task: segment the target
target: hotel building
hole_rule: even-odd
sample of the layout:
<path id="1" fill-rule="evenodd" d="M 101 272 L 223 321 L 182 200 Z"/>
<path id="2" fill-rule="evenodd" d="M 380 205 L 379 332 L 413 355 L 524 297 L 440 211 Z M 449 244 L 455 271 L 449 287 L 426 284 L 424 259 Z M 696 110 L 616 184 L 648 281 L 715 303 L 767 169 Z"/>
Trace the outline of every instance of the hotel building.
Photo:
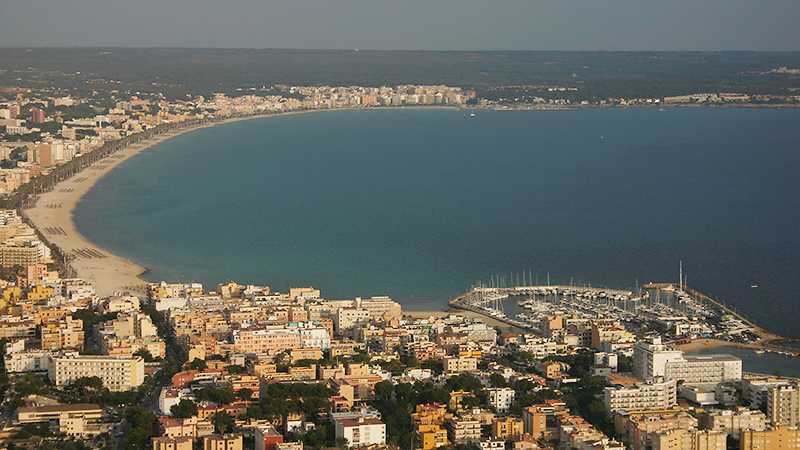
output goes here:
<path id="1" fill-rule="evenodd" d="M 79 355 L 74 352 L 52 357 L 52 362 L 49 368 L 49 378 L 60 389 L 82 377 L 98 377 L 103 381 L 103 385 L 111 391 L 116 392 L 126 391 L 137 387 L 144 382 L 144 360 L 141 356 L 123 357 L 117 357 L 86 355 Z"/>

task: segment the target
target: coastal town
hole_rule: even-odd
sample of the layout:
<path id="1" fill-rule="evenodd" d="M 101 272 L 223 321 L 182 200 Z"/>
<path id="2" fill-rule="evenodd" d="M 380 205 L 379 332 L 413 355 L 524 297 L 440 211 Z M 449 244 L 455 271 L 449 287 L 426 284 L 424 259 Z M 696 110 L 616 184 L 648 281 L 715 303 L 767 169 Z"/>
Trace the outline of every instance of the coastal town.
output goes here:
<path id="1" fill-rule="evenodd" d="M 29 252 L 33 264 L 16 264 L 3 283 L 3 314 L 0 321 L 4 350 L 2 429 L 8 448 L 116 448 L 191 449 L 196 447 L 233 449 L 382 448 L 538 449 L 762 448 L 765 441 L 797 445 L 799 384 L 791 377 L 743 373 L 742 360 L 723 353 L 690 356 L 674 345 L 681 341 L 705 337 L 753 336 L 745 326 L 716 329 L 707 322 L 669 326 L 640 312 L 641 323 L 631 328 L 615 314 L 580 314 L 566 303 L 547 312 L 544 304 L 557 288 L 526 293 L 521 302 L 544 313 L 535 320 L 529 315 L 526 324 L 537 333 L 490 324 L 491 313 L 482 318 L 464 311 L 409 313 L 389 297 L 330 300 L 314 287 L 298 287 L 281 294 L 263 286 L 222 283 L 213 292 L 198 284 L 148 283 L 144 297 L 127 291 L 101 296 L 84 278 L 64 278 L 51 267 L 47 251 Z M 2 231 L 8 235 L 38 239 L 13 211 L 5 211 Z"/>
<path id="2" fill-rule="evenodd" d="M 332 300 L 310 285 L 277 292 L 266 285 L 143 282 L 143 268 L 96 248 L 75 232 L 70 215 L 75 203 L 91 184 L 124 160 L 158 142 L 197 127 L 261 115 L 318 110 L 375 107 L 438 106 L 506 109 L 509 105 L 478 99 L 473 91 L 447 86 L 406 85 L 393 87 L 280 87 L 284 94 L 166 100 L 156 94 L 113 92 L 99 100 L 60 92 L 18 92 L 0 106 L 2 163 L 0 193 L 19 204 L 0 213 L 0 291 L 0 337 L 4 352 L 0 438 L 7 448 L 205 450 L 295 450 L 327 448 L 496 450 L 749 449 L 791 449 L 800 446 L 800 381 L 792 377 L 744 372 L 741 359 L 725 353 L 725 345 L 748 345 L 758 351 L 787 351 L 764 343 L 776 339 L 737 314 L 693 293 L 682 281 L 649 286 L 644 293 L 572 286 L 477 287 L 439 311 L 404 311 L 400 303 L 384 296 Z M 625 104 L 653 105 L 740 102 L 750 99 L 737 94 L 704 94 L 696 96 L 624 100 Z M 542 99 L 519 108 L 570 107 L 570 103 Z M 525 311 L 510 318 L 502 309 L 507 302 L 516 302 Z M 718 353 L 697 355 L 688 352 L 716 346 Z M 24 190 L 49 176 L 55 180 Z"/>

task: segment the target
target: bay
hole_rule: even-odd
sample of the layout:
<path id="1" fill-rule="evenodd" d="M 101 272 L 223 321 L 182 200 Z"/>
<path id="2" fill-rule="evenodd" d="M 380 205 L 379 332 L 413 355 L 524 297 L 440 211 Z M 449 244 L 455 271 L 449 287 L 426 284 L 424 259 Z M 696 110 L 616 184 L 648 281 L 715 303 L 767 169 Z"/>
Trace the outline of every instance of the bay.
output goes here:
<path id="1" fill-rule="evenodd" d="M 800 110 L 717 108 L 635 108 L 534 112 L 468 112 L 449 109 L 394 109 L 339 111 L 266 117 L 201 129 L 172 138 L 132 158 L 98 182 L 75 208 L 76 229 L 94 244 L 149 268 L 149 281 L 200 282 L 212 290 L 222 281 L 268 285 L 276 291 L 313 284 L 327 299 L 389 295 L 409 309 L 442 309 L 449 300 L 478 283 L 521 284 L 529 272 L 533 281 L 633 289 L 637 282 L 677 282 L 680 261 L 689 286 L 733 305 L 768 329 L 793 336 L 800 316 L 797 293 L 800 289 L 800 177 Z"/>

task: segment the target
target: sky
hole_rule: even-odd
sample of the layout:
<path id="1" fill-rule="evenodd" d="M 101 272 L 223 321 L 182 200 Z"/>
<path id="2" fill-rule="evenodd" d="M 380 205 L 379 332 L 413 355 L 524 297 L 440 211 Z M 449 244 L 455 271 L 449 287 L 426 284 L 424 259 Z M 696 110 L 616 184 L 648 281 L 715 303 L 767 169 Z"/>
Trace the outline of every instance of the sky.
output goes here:
<path id="1" fill-rule="evenodd" d="M 0 47 L 183 47 L 396 50 L 442 50 L 701 51 L 743 50 L 748 51 L 800 51 L 800 0 L 572 0 L 391 0 L 138 0 L 0 0 Z"/>

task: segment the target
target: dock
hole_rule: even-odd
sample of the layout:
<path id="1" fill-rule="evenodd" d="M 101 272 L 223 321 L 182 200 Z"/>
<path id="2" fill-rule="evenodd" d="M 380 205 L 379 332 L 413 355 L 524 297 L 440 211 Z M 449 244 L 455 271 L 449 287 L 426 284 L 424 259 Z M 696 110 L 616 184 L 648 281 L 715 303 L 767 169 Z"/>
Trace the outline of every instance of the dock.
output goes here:
<path id="1" fill-rule="evenodd" d="M 766 330 L 734 309 L 690 287 L 676 283 L 649 283 L 640 287 L 649 293 L 639 298 L 630 291 L 614 289 L 558 285 L 536 286 L 494 287 L 479 286 L 448 302 L 451 308 L 471 311 L 529 332 L 540 334 L 539 324 L 517 318 L 507 317 L 503 311 L 502 301 L 511 296 L 525 296 L 534 295 L 573 297 L 583 298 L 587 301 L 597 301 L 614 303 L 622 301 L 634 302 L 650 297 L 649 291 L 657 291 L 674 292 L 687 305 L 697 305 L 694 311 L 703 310 L 711 312 L 717 317 L 729 317 L 739 322 L 739 326 L 746 328 L 761 339 L 753 343 L 740 345 L 752 348 L 759 348 L 784 354 L 797 356 L 800 350 L 781 344 L 800 340 L 795 338 L 777 335 Z M 664 317 L 648 317 L 645 307 L 634 311 L 626 311 L 624 315 L 619 315 L 620 320 L 626 316 L 631 319 L 630 314 L 636 315 L 634 320 L 653 321 Z M 737 345 L 734 341 L 730 345 Z"/>
<path id="2" fill-rule="evenodd" d="M 540 331 L 537 325 L 508 317 L 502 312 L 501 301 L 510 296 L 523 296 L 536 294 L 547 295 L 571 295 L 579 292 L 594 295 L 601 295 L 614 297 L 631 296 L 631 291 L 600 288 L 567 286 L 563 285 L 548 285 L 541 286 L 488 287 L 479 286 L 449 302 L 449 307 L 475 312 L 518 328 L 538 334 Z"/>
<path id="3" fill-rule="evenodd" d="M 761 346 L 785 352 L 797 353 L 798 349 L 792 347 L 782 346 L 780 344 L 786 342 L 795 342 L 799 339 L 779 335 L 772 333 L 760 326 L 750 319 L 721 302 L 701 293 L 693 288 L 675 283 L 651 283 L 640 286 L 645 290 L 682 290 L 687 294 L 700 302 L 710 305 L 716 309 L 730 315 L 752 327 L 754 333 L 762 337 Z"/>

